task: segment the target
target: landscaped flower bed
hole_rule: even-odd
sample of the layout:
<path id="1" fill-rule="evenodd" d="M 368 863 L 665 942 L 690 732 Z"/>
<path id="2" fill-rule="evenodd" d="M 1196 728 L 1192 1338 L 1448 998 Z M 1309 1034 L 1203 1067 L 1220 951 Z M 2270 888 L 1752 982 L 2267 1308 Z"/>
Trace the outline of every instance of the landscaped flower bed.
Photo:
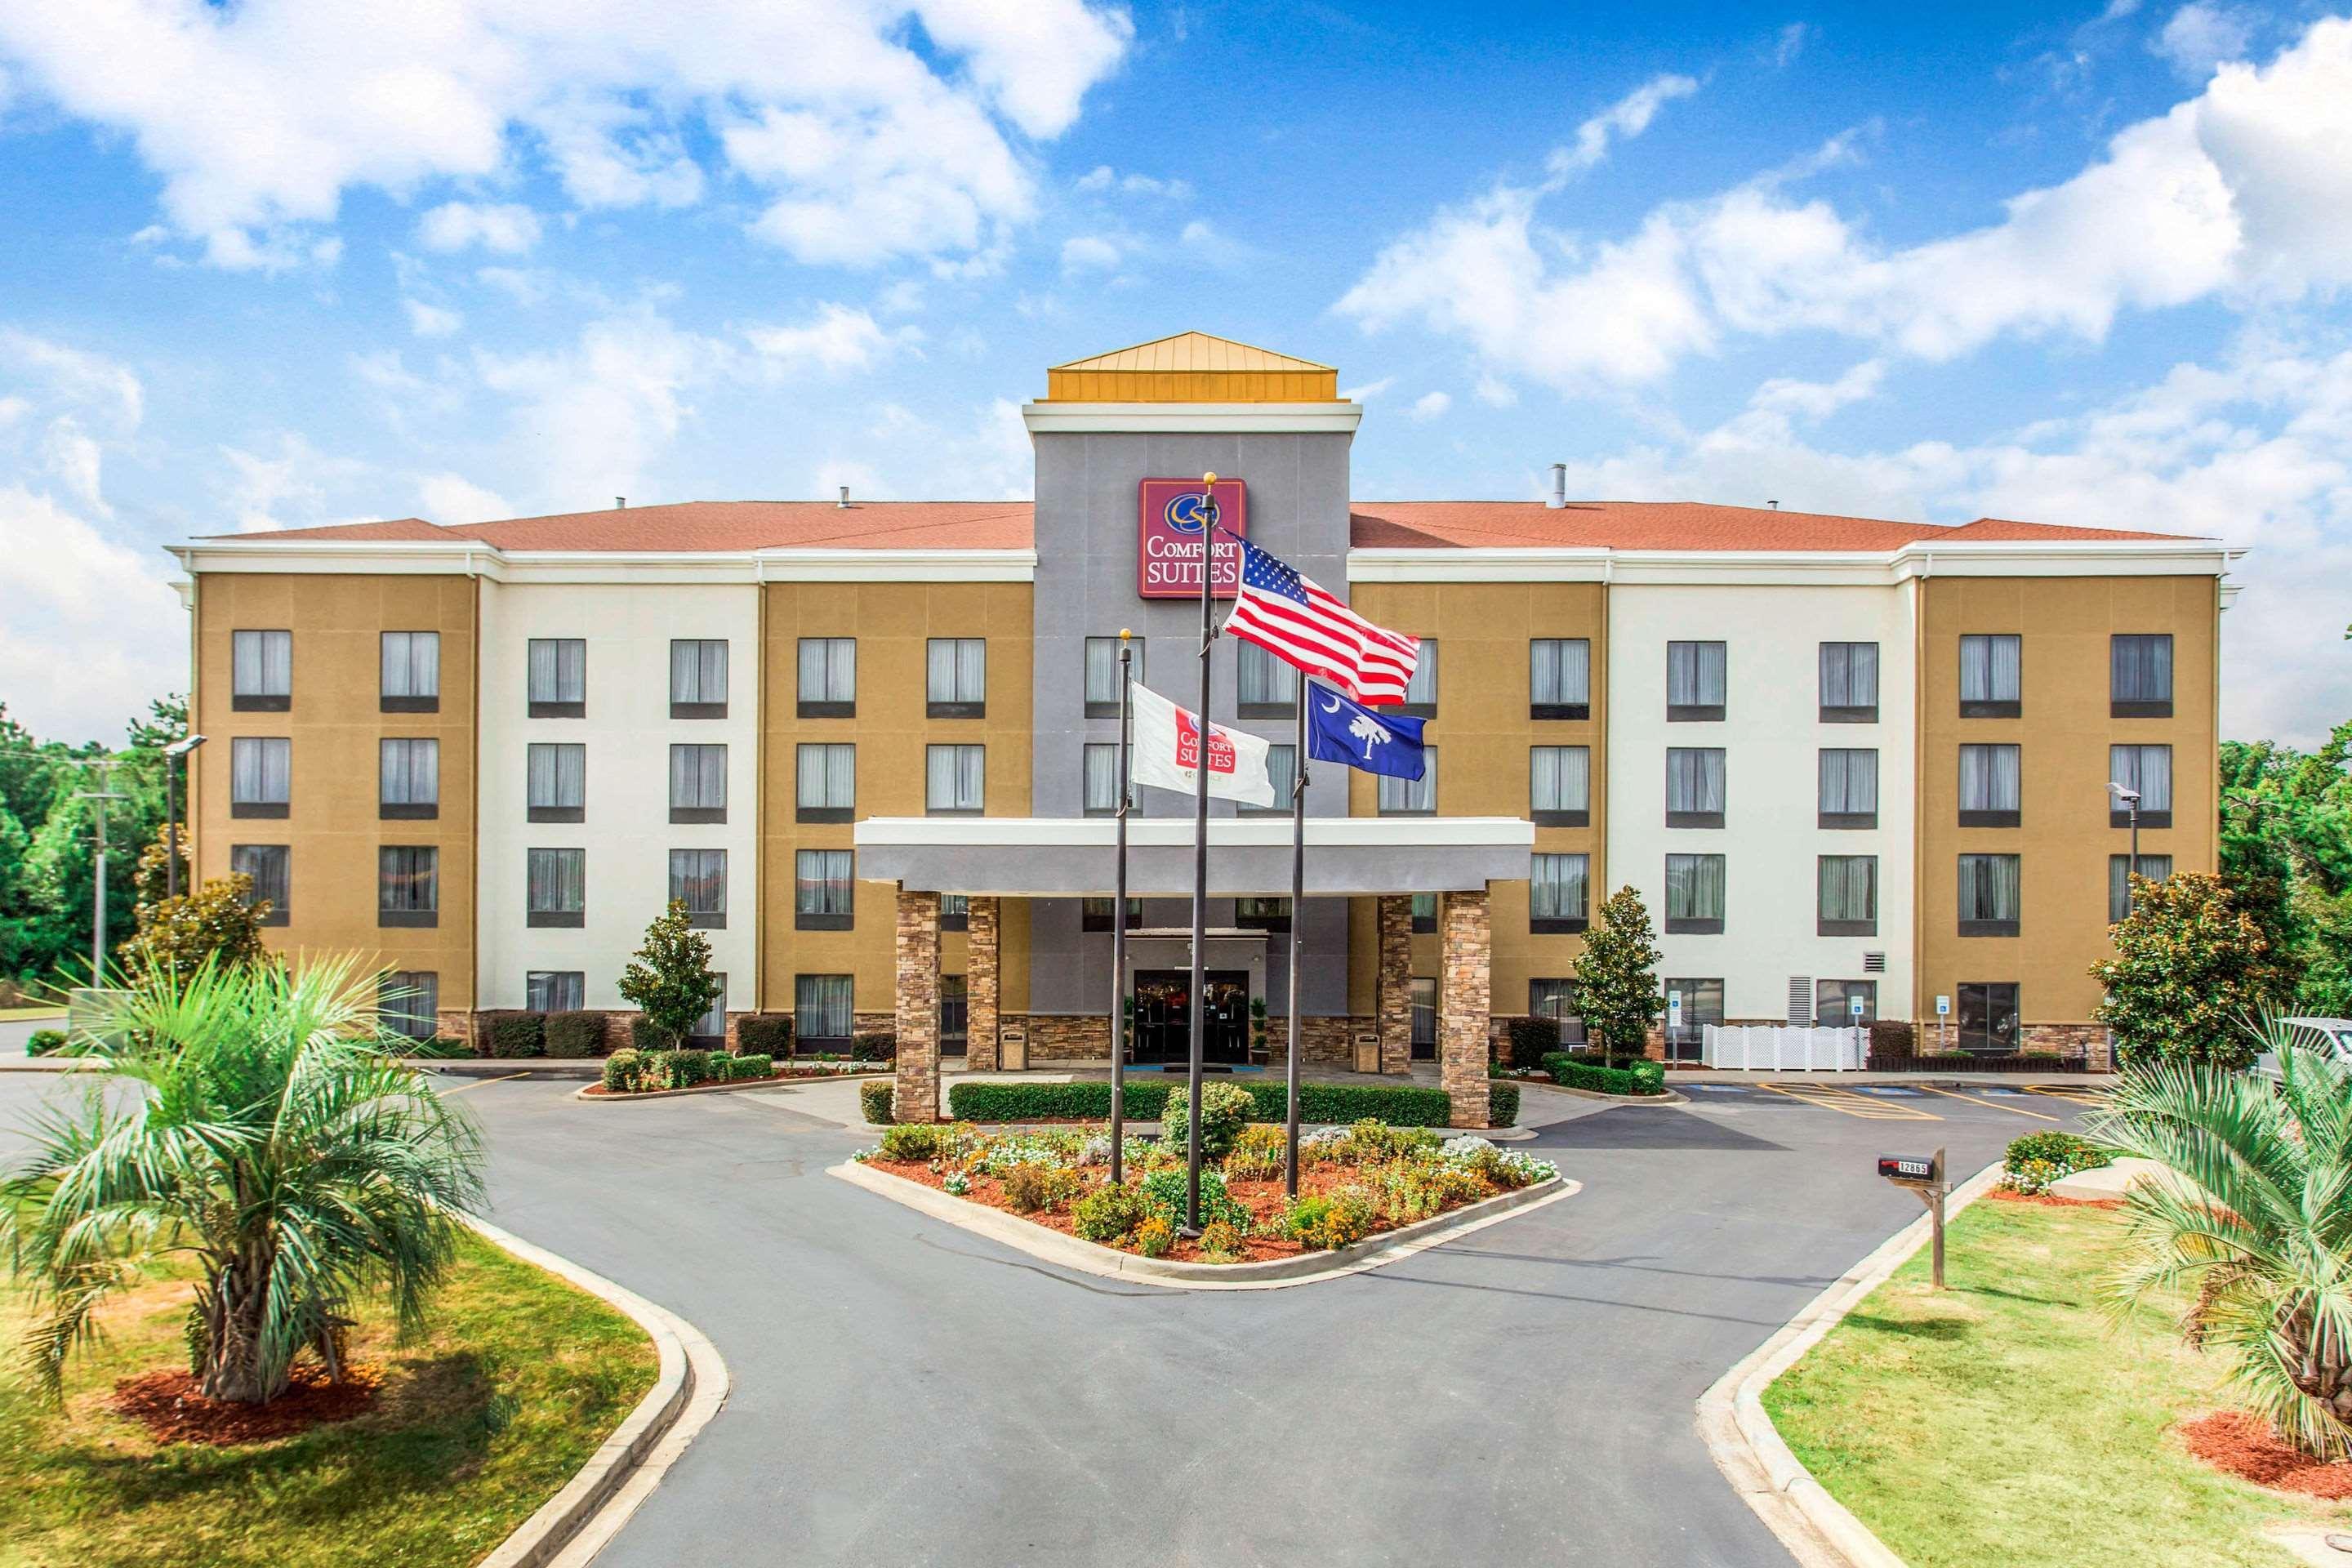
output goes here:
<path id="1" fill-rule="evenodd" d="M 1283 1181 L 1284 1131 L 1279 1126 L 1243 1123 L 1237 1109 L 1206 1093 L 1200 1209 L 1204 1233 L 1196 1242 L 1177 1237 L 1186 1202 L 1181 1096 L 1171 1107 L 1171 1131 L 1162 1142 L 1129 1137 L 1123 1153 L 1127 1180 L 1116 1188 L 1108 1183 L 1109 1138 L 1098 1126 L 987 1135 L 969 1124 L 893 1126 L 877 1147 L 854 1156 L 866 1165 L 1104 1247 L 1181 1261 L 1222 1263 L 1270 1260 L 1339 1247 L 1558 1176 L 1557 1167 L 1470 1135 L 1445 1139 L 1428 1130 L 1394 1128 L 1369 1121 L 1308 1133 L 1301 1142 L 1300 1196 L 1289 1200 Z"/>

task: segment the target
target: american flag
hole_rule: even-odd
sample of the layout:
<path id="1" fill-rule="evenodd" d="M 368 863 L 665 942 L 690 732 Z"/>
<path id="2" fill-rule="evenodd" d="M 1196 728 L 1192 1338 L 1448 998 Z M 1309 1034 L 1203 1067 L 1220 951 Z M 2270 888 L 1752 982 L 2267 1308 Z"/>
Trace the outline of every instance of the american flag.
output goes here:
<path id="1" fill-rule="evenodd" d="M 1369 705 L 1402 703 L 1419 657 L 1420 639 L 1376 626 L 1275 555 L 1243 540 L 1239 592 L 1224 630 L 1264 648 L 1305 672 L 1328 682 L 1357 701 Z"/>

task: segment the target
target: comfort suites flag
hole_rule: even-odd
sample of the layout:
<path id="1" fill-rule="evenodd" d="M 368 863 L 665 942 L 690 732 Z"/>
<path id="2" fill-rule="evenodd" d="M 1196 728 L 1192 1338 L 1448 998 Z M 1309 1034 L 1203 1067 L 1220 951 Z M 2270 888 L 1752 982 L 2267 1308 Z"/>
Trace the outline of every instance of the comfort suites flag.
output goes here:
<path id="1" fill-rule="evenodd" d="M 1196 715 L 1138 683 L 1132 689 L 1133 740 L 1129 762 L 1134 783 L 1192 795 L 1196 791 L 1202 726 Z M 1209 725 L 1209 795 L 1264 806 L 1275 805 L 1275 793 L 1267 767 L 1269 742 L 1264 739 Z"/>

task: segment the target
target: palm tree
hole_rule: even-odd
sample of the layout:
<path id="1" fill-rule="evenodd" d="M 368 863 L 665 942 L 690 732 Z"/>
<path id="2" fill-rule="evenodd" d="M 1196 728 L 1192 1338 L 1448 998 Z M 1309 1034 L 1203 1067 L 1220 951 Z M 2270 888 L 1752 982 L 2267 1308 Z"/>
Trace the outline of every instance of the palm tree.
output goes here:
<path id="1" fill-rule="evenodd" d="M 37 1312 L 24 1351 L 40 1387 L 56 1399 L 68 1353 L 94 1334 L 93 1309 L 136 1277 L 140 1262 L 174 1253 L 194 1257 L 202 1269 L 189 1326 L 191 1369 L 209 1398 L 258 1404 L 284 1391 L 297 1352 L 314 1348 L 337 1376 L 347 1310 L 366 1291 L 387 1291 L 404 1333 L 421 1326 L 424 1304 L 454 1259 L 463 1215 L 481 1203 L 481 1142 L 470 1117 L 442 1101 L 426 1079 L 380 1047 L 375 1010 L 378 978 L 345 957 L 288 965 L 204 966 L 188 977 L 160 971 L 138 982 L 79 1047 L 99 1068 L 79 1104 L 47 1111 L 31 1127 L 36 1150 L 0 1185 L 15 1272 L 31 1280 Z"/>
<path id="2" fill-rule="evenodd" d="M 2124 1200 L 2129 1248 L 2106 1289 L 2119 1310 L 2161 1290 L 2194 1289 L 2187 1328 L 2198 1343 L 2233 1358 L 2232 1383 L 2280 1435 L 2312 1454 L 2331 1458 L 2352 1454 L 2352 1071 L 2331 1058 L 2298 1048 L 2282 1026 L 2261 1029 L 2281 1066 L 2280 1081 L 2190 1060 L 2160 1061 L 2126 1066 L 2105 1111 L 2094 1118 L 2089 1131 L 2112 1150 L 2158 1162 L 2187 1182 L 2137 1184 Z"/>

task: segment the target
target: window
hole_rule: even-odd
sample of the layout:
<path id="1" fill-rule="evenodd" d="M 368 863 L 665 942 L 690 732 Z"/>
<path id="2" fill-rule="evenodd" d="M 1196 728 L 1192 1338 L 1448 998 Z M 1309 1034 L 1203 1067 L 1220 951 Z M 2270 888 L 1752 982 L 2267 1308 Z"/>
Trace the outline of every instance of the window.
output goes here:
<path id="1" fill-rule="evenodd" d="M 2021 712 L 2021 637 L 2014 634 L 1962 636 L 1959 643 L 1959 694 L 1961 717 L 2017 717 Z"/>
<path id="2" fill-rule="evenodd" d="M 940 977 L 940 1048 L 943 1055 L 968 1056 L 969 1028 L 969 994 L 966 975 L 941 973 Z"/>
<path id="3" fill-rule="evenodd" d="M 1852 1026 L 1856 1021 L 1852 1004 L 1858 998 L 1864 1003 L 1859 1020 L 1865 1025 L 1876 1019 L 1875 1003 L 1876 983 L 1872 981 L 1823 979 L 1815 981 L 1813 1022 L 1821 1026 Z"/>
<path id="4" fill-rule="evenodd" d="M 1538 826 L 1585 826 L 1590 821 L 1591 749 L 1584 746 L 1538 746 L 1530 748 L 1530 819 Z"/>
<path id="5" fill-rule="evenodd" d="M 285 711 L 290 709 L 291 631 L 282 630 L 237 630 L 232 635 L 232 710 L 241 711 Z"/>
<path id="6" fill-rule="evenodd" d="M 1119 711 L 1120 695 L 1119 637 L 1098 637 L 1085 638 L 1085 710 L 1087 717 L 1117 717 Z M 1133 679 L 1139 683 L 1145 680 L 1145 642 L 1140 638 L 1128 639 L 1132 654 L 1130 668 Z"/>
<path id="7" fill-rule="evenodd" d="M 1878 645 L 1874 642 L 1825 642 L 1820 645 L 1820 722 L 1874 722 L 1878 716 Z"/>
<path id="8" fill-rule="evenodd" d="M 383 974 L 378 982 L 377 1005 L 379 1025 L 383 1030 L 416 1040 L 430 1040 L 437 1035 L 437 972 L 393 972 Z"/>
<path id="9" fill-rule="evenodd" d="M 1413 672 L 1408 681 L 1403 702 L 1397 710 L 1408 716 L 1434 717 L 1438 700 L 1438 667 L 1439 644 L 1435 637 L 1422 637 L 1420 641 L 1418 659 Z"/>
<path id="10" fill-rule="evenodd" d="M 845 1044 L 851 1037 L 854 1026 L 852 976 L 845 974 L 800 974 L 795 977 L 794 1034 L 798 1040 Z"/>
<path id="11" fill-rule="evenodd" d="M 1817 934 L 1823 936 L 1869 936 L 1877 934 L 1877 858 L 1874 856 L 1822 856 L 1818 858 Z"/>
<path id="12" fill-rule="evenodd" d="M 962 894 L 942 893 L 940 897 L 939 927 L 942 931 L 969 931 L 970 912 L 970 895 Z"/>
<path id="13" fill-rule="evenodd" d="M 1435 811 L 1439 747 L 1430 744 L 1424 751 L 1425 766 L 1423 777 L 1415 781 L 1384 775 L 1377 777 L 1376 793 L 1377 810 L 1381 815 L 1431 814 Z"/>
<path id="14" fill-rule="evenodd" d="M 1723 748 L 1669 748 L 1666 754 L 1666 825 L 1671 827 L 1720 827 L 1725 825 L 1726 752 Z"/>
<path id="15" fill-rule="evenodd" d="M 856 643 L 854 638 L 801 638 L 798 642 L 797 717 L 852 717 L 856 710 Z"/>
<path id="16" fill-rule="evenodd" d="M 1116 816 L 1118 804 L 1118 746 L 1115 742 L 1091 742 L 1084 745 L 1082 751 L 1082 814 L 1091 816 Z M 1130 805 L 1134 800 L 1130 788 Z"/>
<path id="17" fill-rule="evenodd" d="M 698 929 L 723 929 L 727 923 L 727 851 L 715 848 L 672 848 L 668 853 L 668 899 L 684 903 L 690 926 Z"/>
<path id="18" fill-rule="evenodd" d="M 1437 1056 L 1437 1035 L 1439 1017 L 1438 983 L 1434 977 L 1411 977 L 1408 982 L 1410 1059 L 1434 1061 Z"/>
<path id="19" fill-rule="evenodd" d="M 722 719 L 728 715 L 729 644 L 723 639 L 673 639 L 670 644 L 670 717 L 675 720 Z"/>
<path id="20" fill-rule="evenodd" d="M 2014 744 L 1964 744 L 1958 748 L 1959 826 L 2017 826 L 2020 822 L 2021 789 L 2021 748 Z"/>
<path id="21" fill-rule="evenodd" d="M 438 710 L 440 637 L 437 632 L 383 632 L 380 640 L 380 710 L 386 712 L 433 712 Z"/>
<path id="22" fill-rule="evenodd" d="M 2138 794 L 2137 820 L 2142 826 L 2158 827 L 2170 826 L 2172 820 L 2172 748 L 2168 745 L 2114 745 L 2110 747 L 2110 780 L 2116 784 Z M 2128 806 L 2110 795 L 2110 822 L 2113 826 L 2129 826 L 2132 817 Z"/>
<path id="23" fill-rule="evenodd" d="M 1531 856 L 1529 892 L 1529 930 L 1531 933 L 1580 932 L 1588 928 L 1588 884 L 1589 857 L 1583 853 L 1569 854 L 1539 853 Z"/>
<path id="24" fill-rule="evenodd" d="M 253 882 L 247 898 L 248 905 L 269 904 L 257 923 L 267 926 L 284 926 L 289 923 L 290 848 L 287 845 L 231 845 L 230 868 L 232 874 L 247 876 Z"/>
<path id="25" fill-rule="evenodd" d="M 1560 1049 L 1582 1049 L 1587 1040 L 1574 979 L 1565 978 L 1531 978 L 1529 982 L 1529 1016 L 1555 1020 L 1559 1024 Z"/>
<path id="26" fill-rule="evenodd" d="M 236 737 L 231 742 L 231 816 L 253 818 L 286 818 L 290 811 L 290 738 Z"/>
<path id="27" fill-rule="evenodd" d="M 984 746 L 932 744 L 926 749 L 926 809 L 931 815 L 978 814 L 984 810 Z"/>
<path id="28" fill-rule="evenodd" d="M 437 925 L 437 848 L 430 846 L 383 846 L 379 847 L 379 927 L 432 927 Z"/>
<path id="29" fill-rule="evenodd" d="M 723 1048 L 726 1031 L 727 998 L 727 974 L 719 972 L 713 975 L 719 986 L 709 1008 L 689 1030 L 689 1037 L 701 1048 Z"/>
<path id="30" fill-rule="evenodd" d="M 1238 644 L 1237 712 L 1241 718 L 1271 718 L 1294 716 L 1297 700 L 1298 679 L 1297 668 L 1255 643 L 1243 642 Z M 1423 643 L 1424 659 L 1431 645 Z"/>
<path id="31" fill-rule="evenodd" d="M 584 848 L 531 848 L 527 851 L 527 925 L 533 927 L 580 927 L 584 925 Z"/>
<path id="32" fill-rule="evenodd" d="M 1273 932 L 1288 932 L 1292 928 L 1292 910 L 1288 898 L 1241 897 L 1234 900 L 1234 923 L 1238 928 Z"/>
<path id="33" fill-rule="evenodd" d="M 1409 909 L 1409 931 L 1413 934 L 1431 934 L 1436 931 L 1438 897 L 1433 893 L 1412 895 Z"/>
<path id="34" fill-rule="evenodd" d="M 1112 928 L 1112 910 L 1115 900 L 1110 898 L 1087 898 L 1081 900 L 1081 931 L 1109 931 Z M 1141 902 L 1139 899 L 1129 899 L 1127 905 L 1126 926 L 1129 931 L 1137 929 L 1141 925 L 1142 913 Z"/>
<path id="35" fill-rule="evenodd" d="M 1717 721 L 1725 718 L 1727 661 L 1727 643 L 1718 641 L 1672 641 L 1668 642 L 1667 716 L 1669 721 Z"/>
<path id="36" fill-rule="evenodd" d="M 1722 1024 L 1724 1017 L 1725 982 L 1719 978 L 1681 978 L 1664 979 L 1662 988 L 1670 1004 L 1677 995 L 1681 1000 L 1680 1026 L 1675 1025 L 1671 1005 L 1662 1016 L 1668 1059 L 1691 1061 L 1702 1058 L 1705 1026 Z"/>
<path id="37" fill-rule="evenodd" d="M 927 714 L 932 718 L 980 718 L 985 714 L 986 664 L 984 638 L 930 638 L 927 645 Z"/>
<path id="38" fill-rule="evenodd" d="M 1666 932 L 1671 933 L 1708 934 L 1724 931 L 1726 880 L 1726 857 L 1719 854 L 1669 854 L 1666 858 Z"/>
<path id="39" fill-rule="evenodd" d="M 380 818 L 418 820 L 437 818 L 438 741 L 434 739 L 407 739 L 387 738 L 380 741 Z"/>
<path id="40" fill-rule="evenodd" d="M 854 921 L 853 851 L 846 849 L 800 849 L 795 854 L 795 927 L 802 930 L 850 930 Z"/>
<path id="41" fill-rule="evenodd" d="M 1283 742 L 1269 745 L 1267 759 L 1267 772 L 1274 794 L 1273 803 L 1265 807 L 1245 803 L 1238 804 L 1236 809 L 1240 815 L 1291 815 L 1293 808 L 1292 794 L 1297 775 L 1297 751 L 1294 743 Z"/>
<path id="42" fill-rule="evenodd" d="M 1591 642 L 1580 639 L 1533 639 L 1530 644 L 1530 717 L 1536 719 L 1584 720 L 1590 717 Z"/>
<path id="43" fill-rule="evenodd" d="M 796 748 L 796 819 L 805 823 L 845 823 L 854 819 L 856 791 L 856 746 L 848 743 L 800 743 Z"/>
<path id="44" fill-rule="evenodd" d="M 2111 637 L 2111 716 L 2121 718 L 2169 717 L 2173 712 L 2173 637 L 2168 634 L 2116 635 Z"/>
<path id="45" fill-rule="evenodd" d="M 1819 790 L 1817 826 L 1823 829 L 1876 828 L 1877 825 L 1878 752 L 1874 749 L 1822 748 L 1819 752 Z"/>
<path id="46" fill-rule="evenodd" d="M 2130 915 L 2133 900 L 2127 875 L 2128 855 L 2109 856 L 2108 920 L 2110 924 L 2119 923 Z M 2139 876 L 2152 882 L 2161 882 L 2171 875 L 2174 858 L 2169 855 L 2141 854 L 2138 862 Z"/>
<path id="47" fill-rule="evenodd" d="M 1964 1053 L 1987 1055 L 2013 1054 L 2018 1049 L 2020 1005 L 2018 985 L 2014 983 L 1962 983 L 1958 986 L 1958 1047 Z"/>
<path id="48" fill-rule="evenodd" d="M 1958 934 L 1962 936 L 2015 936 L 2020 932 L 2021 858 L 2013 854 L 1972 854 L 1958 856 Z"/>
<path id="49" fill-rule="evenodd" d="M 585 748 L 583 743 L 532 743 L 527 746 L 527 820 L 533 822 L 579 822 L 584 820 L 584 788 Z"/>
<path id="50" fill-rule="evenodd" d="M 584 972 L 528 972 L 526 978 L 526 1005 L 529 1010 L 539 1012 L 568 1012 L 580 1010 L 584 1005 Z"/>
<path id="51" fill-rule="evenodd" d="M 728 747 L 723 744 L 674 744 L 669 747 L 669 820 L 674 823 L 724 823 L 727 819 L 727 773 Z"/>
<path id="52" fill-rule="evenodd" d="M 561 718 L 584 718 L 585 639 L 530 638 L 527 652 L 527 714 L 530 717 Z"/>

